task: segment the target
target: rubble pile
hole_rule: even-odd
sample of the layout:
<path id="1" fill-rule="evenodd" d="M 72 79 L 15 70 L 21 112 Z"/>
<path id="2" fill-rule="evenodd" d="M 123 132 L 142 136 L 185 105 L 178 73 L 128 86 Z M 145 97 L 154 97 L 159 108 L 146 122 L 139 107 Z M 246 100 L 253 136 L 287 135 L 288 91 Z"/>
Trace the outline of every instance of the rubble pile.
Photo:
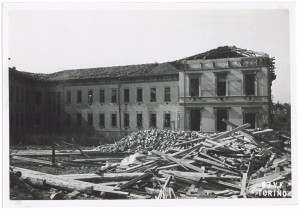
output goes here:
<path id="1" fill-rule="evenodd" d="M 130 135 L 126 136 L 114 144 L 108 144 L 99 146 L 93 149 L 98 150 L 102 152 L 131 152 L 146 153 L 154 149 L 156 150 L 163 151 L 167 150 L 171 147 L 178 142 L 186 141 L 195 139 L 199 137 L 199 132 L 185 131 L 159 130 L 157 129 L 148 129 L 150 130 L 145 130 L 131 133 Z M 206 136 L 202 132 L 201 135 Z"/>
<path id="2" fill-rule="evenodd" d="M 237 126 L 228 122 L 232 126 L 232 130 L 215 134 L 207 135 L 203 133 L 165 130 L 149 130 L 132 133 L 115 144 L 105 148 L 105 151 L 120 152 L 137 152 L 125 158 L 113 161 L 113 158 L 91 158 L 88 152 L 82 150 L 88 158 L 75 161 L 80 163 L 103 162 L 102 166 L 98 164 L 99 169 L 97 173 L 87 174 L 52 175 L 15 167 L 12 172 L 19 172 L 19 178 L 30 182 L 33 187 L 43 182 L 49 186 L 69 192 L 79 191 L 88 195 L 94 195 L 106 198 L 113 194 L 114 198 L 163 199 L 173 199 L 184 198 L 188 199 L 213 198 L 287 198 L 292 196 L 290 143 L 282 143 L 286 146 L 279 146 L 275 136 L 277 133 L 270 129 L 253 132 L 246 130 L 250 125 Z M 288 137 L 284 135 L 284 141 L 291 141 Z M 95 154 L 96 150 L 90 151 Z"/>

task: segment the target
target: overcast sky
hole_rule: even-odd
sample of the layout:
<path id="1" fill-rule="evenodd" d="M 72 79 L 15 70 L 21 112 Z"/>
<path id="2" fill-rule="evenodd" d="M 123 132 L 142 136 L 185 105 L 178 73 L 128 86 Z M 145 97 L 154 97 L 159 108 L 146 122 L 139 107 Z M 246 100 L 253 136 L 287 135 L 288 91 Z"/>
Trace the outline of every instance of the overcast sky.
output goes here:
<path id="1" fill-rule="evenodd" d="M 266 53 L 276 58 L 276 71 L 277 77 L 272 86 L 274 101 L 290 102 L 289 23 L 289 15 L 288 10 L 210 10 L 193 7 L 193 9 L 177 8 L 168 9 L 164 8 L 138 8 L 128 9 L 131 6 L 103 9 L 103 4 L 96 4 L 91 8 L 80 7 L 74 8 L 68 7 L 57 9 L 49 7 L 42 9 L 34 6 L 30 9 L 23 10 L 17 9 L 10 11 L 8 20 L 9 46 L 8 55 L 11 59 L 9 65 L 15 66 L 18 70 L 39 73 L 50 73 L 62 70 L 121 65 L 138 64 L 171 61 L 203 52 L 221 46 L 229 45 Z"/>

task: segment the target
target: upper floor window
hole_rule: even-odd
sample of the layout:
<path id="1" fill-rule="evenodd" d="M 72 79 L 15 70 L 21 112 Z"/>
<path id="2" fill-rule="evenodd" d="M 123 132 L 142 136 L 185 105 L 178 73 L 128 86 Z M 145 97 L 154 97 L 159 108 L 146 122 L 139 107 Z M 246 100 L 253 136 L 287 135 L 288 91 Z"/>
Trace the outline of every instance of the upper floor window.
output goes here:
<path id="1" fill-rule="evenodd" d="M 82 91 L 77 91 L 77 103 L 82 103 Z"/>
<path id="2" fill-rule="evenodd" d="M 216 81 L 216 92 L 217 96 L 226 96 L 227 86 L 227 75 L 225 74 L 219 74 L 218 76 L 217 74 Z"/>
<path id="3" fill-rule="evenodd" d="M 124 89 L 124 102 L 129 102 L 129 96 L 130 92 L 129 89 Z"/>
<path id="4" fill-rule="evenodd" d="M 164 101 L 166 102 L 170 102 L 171 100 L 170 87 L 165 87 L 164 90 Z"/>
<path id="5" fill-rule="evenodd" d="M 195 97 L 199 97 L 199 78 L 191 78 L 190 81 L 190 96 Z"/>
<path id="6" fill-rule="evenodd" d="M 69 104 L 71 103 L 71 91 L 67 91 L 67 98 L 66 103 Z"/>
<path id="7" fill-rule="evenodd" d="M 88 92 L 88 103 L 91 105 L 93 102 L 93 92 L 94 91 L 90 90 Z"/>
<path id="8" fill-rule="evenodd" d="M 245 95 L 255 95 L 255 74 L 244 74 L 244 79 Z"/>
<path id="9" fill-rule="evenodd" d="M 137 91 L 137 102 L 142 102 L 143 100 L 143 92 L 142 88 L 138 88 Z"/>
<path id="10" fill-rule="evenodd" d="M 105 103 L 105 93 L 104 89 L 101 89 L 100 92 L 100 103 Z"/>
<path id="11" fill-rule="evenodd" d="M 116 89 L 112 89 L 111 100 L 112 103 L 117 103 L 117 90 Z"/>
<path id="12" fill-rule="evenodd" d="M 156 89 L 157 88 L 154 87 L 150 88 L 150 102 L 156 102 Z"/>
<path id="13" fill-rule="evenodd" d="M 35 102 L 37 105 L 41 104 L 41 92 L 37 91 L 35 94 Z"/>

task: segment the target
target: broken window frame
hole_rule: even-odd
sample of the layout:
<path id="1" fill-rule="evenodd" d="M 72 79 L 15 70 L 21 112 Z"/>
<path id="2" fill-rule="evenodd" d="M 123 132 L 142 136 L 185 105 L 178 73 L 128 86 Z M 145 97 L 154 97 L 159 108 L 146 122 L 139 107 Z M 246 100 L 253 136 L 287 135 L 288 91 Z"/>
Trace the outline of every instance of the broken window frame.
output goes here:
<path id="1" fill-rule="evenodd" d="M 214 72 L 215 76 L 215 96 L 218 97 L 224 97 L 229 96 L 229 84 L 228 77 L 229 71 L 224 71 L 220 72 Z M 225 82 L 223 81 L 225 84 L 225 88 L 224 87 L 220 87 L 219 85 L 219 80 L 222 80 L 220 79 L 225 79 Z M 223 94 L 219 95 L 219 87 L 220 89 L 220 91 L 225 89 L 225 93 L 223 96 Z"/>
<path id="2" fill-rule="evenodd" d="M 156 91 L 157 93 L 156 89 L 158 88 L 154 87 L 151 87 L 150 90 L 150 102 L 157 102 L 157 94 Z"/>
<path id="3" fill-rule="evenodd" d="M 249 123 L 251 126 L 246 129 L 256 129 L 257 125 L 257 112 L 249 111 L 244 111 L 243 114 L 243 124 Z M 246 122 L 246 115 L 248 114 L 253 114 L 254 116 L 254 124 L 252 124 L 248 122 Z"/>
<path id="4" fill-rule="evenodd" d="M 248 71 L 243 71 L 243 87 L 244 91 L 243 92 L 245 96 L 256 96 L 257 94 L 257 79 L 256 74 L 257 70 L 246 70 Z M 250 90 L 254 93 L 248 93 L 247 90 L 247 78 L 245 77 L 250 76 L 248 75 L 254 76 L 252 83 L 253 82 L 251 89 L 252 87 L 252 90 Z"/>
<path id="5" fill-rule="evenodd" d="M 227 124 L 223 122 L 224 124 L 222 125 L 226 126 L 225 130 L 218 130 L 218 111 L 226 111 L 226 118 L 224 119 L 228 120 L 229 116 L 229 112 L 230 108 L 229 107 L 227 108 L 228 107 L 223 108 L 217 107 L 219 108 L 214 108 L 215 122 L 215 131 L 218 132 L 223 132 L 228 130 L 228 128 Z"/>

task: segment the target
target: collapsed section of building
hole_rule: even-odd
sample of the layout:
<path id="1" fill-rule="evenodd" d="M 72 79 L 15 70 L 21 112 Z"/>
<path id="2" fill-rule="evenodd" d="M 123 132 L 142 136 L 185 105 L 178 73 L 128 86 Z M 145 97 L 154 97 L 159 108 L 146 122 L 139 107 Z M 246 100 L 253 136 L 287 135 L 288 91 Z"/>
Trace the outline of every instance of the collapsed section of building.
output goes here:
<path id="1" fill-rule="evenodd" d="M 10 125 L 10 135 L 12 140 L 25 133 L 76 134 L 87 134 L 91 135 L 102 133 L 109 135 L 118 135 L 138 130 L 153 128 L 179 130 L 190 130 L 206 132 L 217 132 L 227 130 L 227 126 L 221 119 L 226 119 L 238 125 L 249 123 L 252 129 L 269 127 L 270 121 L 271 89 L 272 82 L 276 77 L 274 71 L 274 58 L 270 58 L 268 54 L 255 52 L 235 47 L 224 46 L 206 52 L 171 62 L 136 65 L 70 70 L 49 74 L 37 74 L 18 71 L 13 67 L 9 69 Z"/>

